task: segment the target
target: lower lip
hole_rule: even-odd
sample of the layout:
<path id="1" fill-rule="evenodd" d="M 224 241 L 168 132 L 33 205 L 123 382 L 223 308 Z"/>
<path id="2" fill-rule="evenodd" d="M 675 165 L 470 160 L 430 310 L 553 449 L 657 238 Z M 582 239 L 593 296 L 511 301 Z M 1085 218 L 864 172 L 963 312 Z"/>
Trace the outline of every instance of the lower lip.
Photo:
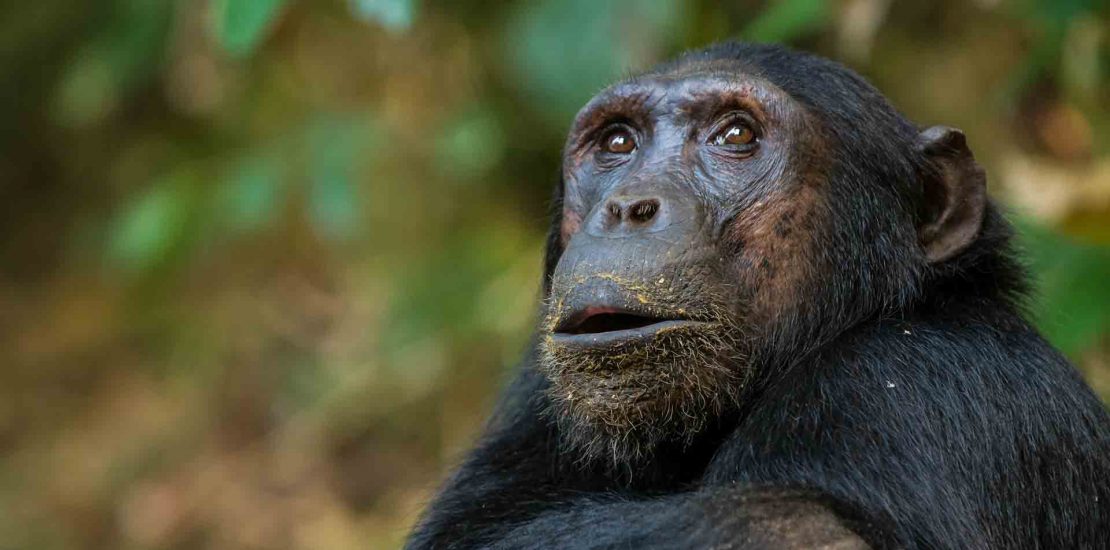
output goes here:
<path id="1" fill-rule="evenodd" d="M 682 328 L 687 328 L 706 325 L 702 322 L 683 320 L 668 320 L 641 327 L 597 333 L 571 334 L 567 333 L 552 333 L 552 342 L 559 345 L 578 347 L 604 347 L 650 339 L 662 332 Z"/>

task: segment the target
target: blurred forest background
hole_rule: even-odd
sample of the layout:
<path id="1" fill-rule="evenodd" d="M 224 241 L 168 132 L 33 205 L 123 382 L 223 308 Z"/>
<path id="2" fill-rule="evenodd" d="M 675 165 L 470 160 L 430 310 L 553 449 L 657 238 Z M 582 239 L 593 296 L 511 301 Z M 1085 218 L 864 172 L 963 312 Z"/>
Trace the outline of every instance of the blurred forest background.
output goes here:
<path id="1" fill-rule="evenodd" d="M 397 546 L 448 466 L 471 441 L 529 335 L 539 287 L 544 216 L 565 130 L 577 108 L 606 82 L 691 47 L 733 37 L 781 42 L 838 59 L 862 72 L 918 123 L 961 126 L 990 175 L 991 191 L 1013 209 L 1039 289 L 1030 309 L 1047 335 L 1071 357 L 1105 399 L 1110 391 L 1110 8 L 1099 0 L 783 0 L 779 1 L 577 0 L 494 1 L 366 0 L 299 2 L 280 0 L 39 0 L 4 3 L 0 25 L 0 548 L 70 549 L 241 548 L 385 548 Z"/>

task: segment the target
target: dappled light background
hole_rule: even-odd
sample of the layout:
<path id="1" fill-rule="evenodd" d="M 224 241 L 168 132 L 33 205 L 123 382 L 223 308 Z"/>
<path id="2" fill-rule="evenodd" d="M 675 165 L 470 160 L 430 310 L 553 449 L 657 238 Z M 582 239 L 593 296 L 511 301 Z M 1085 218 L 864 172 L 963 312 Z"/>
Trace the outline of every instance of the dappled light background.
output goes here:
<path id="1" fill-rule="evenodd" d="M 1039 286 L 1029 310 L 1047 335 L 1072 358 L 1104 398 L 1110 397 L 1110 30 L 1107 3 L 1097 0 L 948 0 L 614 1 L 250 0 L 38 0 L 5 5 L 0 17 L 0 547 L 49 549 L 264 548 L 396 548 L 449 465 L 471 442 L 529 337 L 539 288 L 545 215 L 564 133 L 576 109 L 607 82 L 691 47 L 733 37 L 785 43 L 841 60 L 866 75 L 916 122 L 962 127 L 990 176 L 990 190 L 1012 210 Z"/>

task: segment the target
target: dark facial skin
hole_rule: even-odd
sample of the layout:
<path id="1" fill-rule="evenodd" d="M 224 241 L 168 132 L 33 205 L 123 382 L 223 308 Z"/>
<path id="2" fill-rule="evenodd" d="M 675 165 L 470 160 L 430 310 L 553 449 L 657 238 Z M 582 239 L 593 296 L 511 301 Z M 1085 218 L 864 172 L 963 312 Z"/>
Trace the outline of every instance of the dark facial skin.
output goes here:
<path id="1" fill-rule="evenodd" d="M 796 306 L 796 289 L 809 284 L 808 245 L 815 228 L 820 164 L 814 162 L 823 146 L 806 111 L 777 86 L 760 78 L 706 66 L 676 74 L 642 77 L 605 90 L 580 111 L 569 135 L 564 156 L 564 205 L 560 235 L 564 249 L 553 274 L 543 330 L 542 365 L 551 382 L 550 397 L 569 444 L 586 456 L 607 455 L 620 464 L 648 454 L 660 443 L 690 440 L 711 420 L 735 408 L 749 374 L 747 358 L 753 353 L 769 320 Z"/>

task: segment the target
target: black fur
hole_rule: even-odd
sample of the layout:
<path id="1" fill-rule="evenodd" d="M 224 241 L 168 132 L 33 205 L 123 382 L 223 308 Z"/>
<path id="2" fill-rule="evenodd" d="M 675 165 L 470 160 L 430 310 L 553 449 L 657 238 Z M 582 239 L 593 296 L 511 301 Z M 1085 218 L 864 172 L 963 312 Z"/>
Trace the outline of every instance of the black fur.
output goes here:
<path id="1" fill-rule="evenodd" d="M 552 548 L 640 548 L 765 547 L 758 533 L 774 523 L 798 530 L 828 528 L 817 506 L 874 547 L 943 548 L 1110 548 L 1110 419 L 1105 408 L 1073 369 L 1022 317 L 1025 277 L 1011 251 L 1011 229 L 993 204 L 988 204 L 981 234 L 969 248 L 937 266 L 924 261 L 912 233 L 922 195 L 921 178 L 933 168 L 914 152 L 919 129 L 896 112 L 876 90 L 852 72 L 830 61 L 776 47 L 728 43 L 690 54 L 653 72 L 670 73 L 700 60 L 731 59 L 780 86 L 819 118 L 832 148 L 829 178 L 844 184 L 832 190 L 827 213 L 837 221 L 819 239 L 817 264 L 826 275 L 827 287 L 813 289 L 809 308 L 782 319 L 758 361 L 740 409 L 722 417 L 691 445 L 658 449 L 656 460 L 633 471 L 615 472 L 566 456 L 547 410 L 546 380 L 536 369 L 536 342 L 477 445 L 425 513 L 407 548 L 533 547 Z M 548 244 L 544 289 L 561 254 L 558 205 Z"/>

